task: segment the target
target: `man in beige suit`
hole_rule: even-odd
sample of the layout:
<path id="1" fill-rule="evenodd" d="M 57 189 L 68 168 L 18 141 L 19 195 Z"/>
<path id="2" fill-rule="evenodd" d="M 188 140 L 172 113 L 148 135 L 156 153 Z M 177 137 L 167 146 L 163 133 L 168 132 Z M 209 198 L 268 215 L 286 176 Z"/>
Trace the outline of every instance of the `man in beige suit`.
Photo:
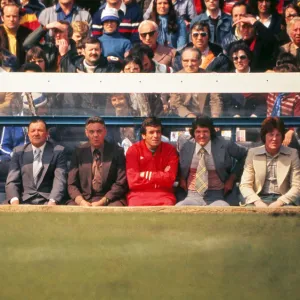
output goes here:
<path id="1" fill-rule="evenodd" d="M 246 205 L 253 205 L 257 207 L 270 207 L 274 208 L 286 205 L 297 205 L 297 201 L 300 194 L 300 164 L 297 150 L 288 147 L 282 146 L 285 131 L 283 121 L 276 117 L 268 117 L 263 121 L 261 129 L 261 138 L 264 144 L 263 146 L 250 149 L 247 156 L 243 173 L 240 185 L 240 191 L 245 200 Z"/>
<path id="2" fill-rule="evenodd" d="M 183 94 L 171 94 L 169 99 L 170 105 L 171 110 L 177 115 L 181 117 L 189 117 L 194 118 L 198 115 L 203 114 L 213 117 L 220 117 L 222 110 L 222 98 L 220 94 L 212 93 L 185 93 Z M 205 73 L 205 70 L 199 68 L 201 61 L 201 53 L 199 49 L 195 48 L 186 48 L 183 52 L 181 57 L 183 69 L 177 73 Z"/>

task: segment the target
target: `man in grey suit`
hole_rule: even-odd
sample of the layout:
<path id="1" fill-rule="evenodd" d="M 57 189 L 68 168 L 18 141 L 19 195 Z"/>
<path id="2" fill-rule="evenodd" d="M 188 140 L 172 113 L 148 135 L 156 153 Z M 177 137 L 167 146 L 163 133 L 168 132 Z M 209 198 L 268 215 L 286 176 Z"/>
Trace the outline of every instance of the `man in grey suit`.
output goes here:
<path id="1" fill-rule="evenodd" d="M 47 141 L 48 135 L 47 124 L 42 120 L 38 119 L 30 122 L 28 129 L 28 135 L 30 143 L 25 145 L 19 146 L 14 149 L 6 183 L 6 194 L 7 202 L 12 205 L 27 204 L 38 204 L 55 205 L 60 203 L 64 198 L 66 191 L 66 174 L 67 170 L 66 159 L 63 146 L 55 145 Z"/>
<path id="2" fill-rule="evenodd" d="M 180 186 L 185 192 L 185 198 L 180 202 L 176 206 L 194 205 L 195 206 L 229 206 L 224 197 L 229 194 L 233 189 L 235 183 L 242 171 L 247 152 L 246 148 L 240 146 L 230 140 L 226 140 L 222 137 L 217 137 L 216 132 L 211 119 L 207 117 L 198 117 L 192 122 L 192 127 L 190 131 L 191 135 L 191 139 L 186 139 L 179 149 L 180 161 Z"/>

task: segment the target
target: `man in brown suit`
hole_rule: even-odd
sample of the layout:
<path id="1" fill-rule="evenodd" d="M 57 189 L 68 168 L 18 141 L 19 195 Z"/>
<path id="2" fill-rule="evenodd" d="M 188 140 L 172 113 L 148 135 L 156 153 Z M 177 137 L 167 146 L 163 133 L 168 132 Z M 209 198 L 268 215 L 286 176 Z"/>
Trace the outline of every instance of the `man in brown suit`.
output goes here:
<path id="1" fill-rule="evenodd" d="M 20 25 L 20 11 L 18 6 L 14 3 L 10 3 L 5 5 L 2 10 L 3 12 L 2 16 L 1 16 L 3 23 L 0 27 L 0 47 L 5 49 L 17 57 L 21 66 L 25 61 L 25 51 L 23 45 L 22 45 L 27 36 L 31 33 L 31 30 L 27 28 Z"/>
<path id="2" fill-rule="evenodd" d="M 181 117 L 189 117 L 194 118 L 200 114 L 204 114 L 208 115 L 212 117 L 220 117 L 222 110 L 222 100 L 220 94 L 210 93 L 212 94 L 206 93 L 197 94 L 189 93 L 185 93 L 183 94 L 171 94 L 169 101 L 171 110 L 176 114 Z M 199 49 L 195 48 L 186 48 L 183 52 L 181 57 L 183 69 L 178 73 L 205 73 L 205 71 L 198 66 L 201 64 L 201 53 Z"/>
<path id="3" fill-rule="evenodd" d="M 123 149 L 116 145 L 105 141 L 105 137 L 107 132 L 104 120 L 99 117 L 90 117 L 86 123 L 85 130 L 86 136 L 90 141 L 76 148 L 72 158 L 68 180 L 68 190 L 71 200 L 67 205 L 94 206 L 122 206 L 126 205 L 125 199 L 125 195 L 128 189 L 125 168 L 125 159 Z"/>

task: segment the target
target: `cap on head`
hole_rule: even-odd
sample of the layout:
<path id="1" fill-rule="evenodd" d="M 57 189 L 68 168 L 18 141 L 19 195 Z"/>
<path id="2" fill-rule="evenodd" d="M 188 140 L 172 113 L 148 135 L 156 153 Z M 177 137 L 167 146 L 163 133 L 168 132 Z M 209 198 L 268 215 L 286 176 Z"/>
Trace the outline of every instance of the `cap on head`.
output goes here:
<path id="1" fill-rule="evenodd" d="M 118 13 L 117 9 L 113 8 L 105 8 L 102 13 L 101 18 L 101 23 L 104 23 L 106 21 L 114 21 L 118 23 L 120 22 Z"/>

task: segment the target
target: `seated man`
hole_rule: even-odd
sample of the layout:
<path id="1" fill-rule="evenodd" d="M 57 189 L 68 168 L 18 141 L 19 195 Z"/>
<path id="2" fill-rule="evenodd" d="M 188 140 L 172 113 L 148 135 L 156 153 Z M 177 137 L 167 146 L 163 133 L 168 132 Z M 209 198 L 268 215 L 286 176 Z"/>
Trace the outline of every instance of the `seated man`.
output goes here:
<path id="1" fill-rule="evenodd" d="M 123 149 L 117 145 L 109 143 L 104 140 L 107 132 L 104 120 L 99 117 L 91 117 L 86 121 L 85 134 L 90 141 L 76 148 L 72 158 L 68 180 L 68 190 L 71 200 L 67 205 L 94 206 L 122 206 L 126 205 L 125 199 L 125 195 L 127 191 L 127 184 L 125 168 L 125 159 Z"/>
<path id="2" fill-rule="evenodd" d="M 180 186 L 186 193 L 185 199 L 177 204 L 179 206 L 191 205 L 196 206 L 229 206 L 224 197 L 233 189 L 235 183 L 242 171 L 247 151 L 246 149 L 229 140 L 226 140 L 222 137 L 217 137 L 216 132 L 211 119 L 207 117 L 198 117 L 192 124 L 190 132 L 193 139 L 188 140 L 179 148 L 180 162 Z M 236 162 L 233 167 L 233 158 Z"/>
<path id="3" fill-rule="evenodd" d="M 298 154 L 296 149 L 289 148 L 282 145 L 285 133 L 284 123 L 279 117 L 268 117 L 263 122 L 261 128 L 261 139 L 265 145 L 250 149 L 246 161 L 245 166 L 240 185 L 240 191 L 245 200 L 245 205 L 260 207 L 270 207 L 275 208 L 286 205 L 297 205 L 297 200 L 300 190 L 300 164 Z"/>
<path id="4" fill-rule="evenodd" d="M 25 204 L 40 204 L 55 205 L 63 201 L 66 190 L 66 173 L 67 167 L 64 149 L 62 146 L 53 144 L 47 141 L 48 135 L 47 124 L 42 120 L 36 119 L 31 121 L 28 127 L 28 136 L 31 143 L 16 147 L 13 152 L 6 184 L 6 192 L 7 202 L 12 205 Z"/>
<path id="5" fill-rule="evenodd" d="M 127 196 L 128 206 L 135 206 L 174 205 L 176 201 L 173 189 L 173 185 L 176 178 L 178 163 L 178 157 L 175 148 L 171 145 L 161 141 L 162 133 L 162 125 L 159 119 L 152 117 L 144 119 L 141 128 L 141 133 L 143 140 L 135 144 L 128 149 L 126 156 L 126 170 L 129 187 L 129 192 Z"/>

